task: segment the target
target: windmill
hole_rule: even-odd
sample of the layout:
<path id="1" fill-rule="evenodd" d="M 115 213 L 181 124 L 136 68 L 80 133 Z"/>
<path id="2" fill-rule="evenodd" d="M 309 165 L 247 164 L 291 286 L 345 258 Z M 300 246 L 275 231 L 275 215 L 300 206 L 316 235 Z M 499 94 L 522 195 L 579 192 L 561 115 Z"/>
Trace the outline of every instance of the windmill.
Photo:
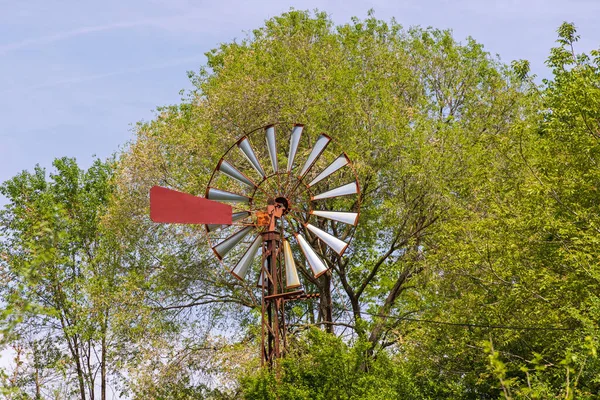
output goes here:
<path id="1" fill-rule="evenodd" d="M 216 258 L 228 268 L 233 276 L 246 284 L 255 282 L 261 292 L 261 322 L 262 326 L 261 357 L 262 364 L 272 366 L 274 360 L 283 355 L 286 345 L 285 305 L 289 301 L 318 297 L 317 293 L 304 293 L 296 266 L 300 265 L 304 276 L 313 282 L 328 271 L 328 259 L 343 256 L 353 236 L 358 221 L 360 204 L 360 190 L 355 170 L 347 154 L 330 151 L 331 137 L 321 132 L 312 143 L 303 125 L 274 124 L 259 128 L 243 136 L 227 150 L 219 160 L 208 183 L 204 198 L 156 186 L 150 190 L 150 212 L 152 221 L 163 223 L 205 224 L 210 247 Z"/>

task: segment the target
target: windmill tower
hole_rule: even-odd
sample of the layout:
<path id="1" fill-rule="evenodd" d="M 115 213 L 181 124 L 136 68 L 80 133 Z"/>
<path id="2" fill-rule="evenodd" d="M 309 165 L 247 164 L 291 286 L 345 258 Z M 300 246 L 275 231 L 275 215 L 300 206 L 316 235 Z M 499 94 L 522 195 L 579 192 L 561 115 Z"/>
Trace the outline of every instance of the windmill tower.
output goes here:
<path id="1" fill-rule="evenodd" d="M 290 301 L 318 297 L 318 294 L 304 293 L 296 265 L 301 265 L 304 275 L 310 279 L 317 279 L 328 271 L 327 258 L 340 257 L 346 252 L 358 222 L 360 203 L 360 190 L 356 174 L 348 156 L 330 151 L 331 138 L 321 132 L 312 142 L 303 125 L 276 124 L 259 128 L 243 136 L 227 150 L 219 160 L 208 183 L 204 198 L 156 186 L 150 190 L 151 217 L 154 222 L 205 224 L 210 247 L 219 261 L 223 263 L 237 279 L 247 284 L 252 272 L 257 272 L 254 279 L 261 294 L 261 355 L 262 365 L 272 366 L 274 361 L 285 353 L 286 344 L 285 304 Z"/>

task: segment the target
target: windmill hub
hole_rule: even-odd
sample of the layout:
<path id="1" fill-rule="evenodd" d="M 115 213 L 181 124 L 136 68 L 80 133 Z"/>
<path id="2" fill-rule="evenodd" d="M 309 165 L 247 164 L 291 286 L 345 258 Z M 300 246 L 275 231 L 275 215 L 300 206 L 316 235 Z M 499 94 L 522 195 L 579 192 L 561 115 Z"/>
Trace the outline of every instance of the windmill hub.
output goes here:
<path id="1" fill-rule="evenodd" d="M 289 202 L 287 198 L 283 197 L 277 197 L 275 200 L 275 204 L 278 208 L 282 209 L 282 216 L 287 214 L 289 211 Z"/>
<path id="2" fill-rule="evenodd" d="M 270 198 L 267 201 L 266 212 L 260 211 L 256 213 L 256 226 L 268 226 L 268 231 L 274 231 L 277 221 L 287 214 L 289 211 L 289 201 L 284 197 L 277 197 L 276 199 Z"/>

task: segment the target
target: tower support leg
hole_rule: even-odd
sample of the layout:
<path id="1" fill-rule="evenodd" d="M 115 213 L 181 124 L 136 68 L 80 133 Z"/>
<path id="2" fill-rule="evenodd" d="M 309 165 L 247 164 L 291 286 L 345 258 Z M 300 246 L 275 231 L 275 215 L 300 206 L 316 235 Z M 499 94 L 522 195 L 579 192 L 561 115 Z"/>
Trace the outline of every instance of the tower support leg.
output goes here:
<path id="1" fill-rule="evenodd" d="M 277 296 L 283 293 L 282 277 L 281 270 L 279 263 L 279 255 L 280 233 L 276 231 L 269 231 L 262 233 L 263 237 L 262 277 L 261 328 L 262 337 L 261 340 L 261 365 L 266 366 L 273 367 L 274 361 L 282 356 L 285 350 L 285 318 L 283 305 L 284 303 L 283 299 Z"/>

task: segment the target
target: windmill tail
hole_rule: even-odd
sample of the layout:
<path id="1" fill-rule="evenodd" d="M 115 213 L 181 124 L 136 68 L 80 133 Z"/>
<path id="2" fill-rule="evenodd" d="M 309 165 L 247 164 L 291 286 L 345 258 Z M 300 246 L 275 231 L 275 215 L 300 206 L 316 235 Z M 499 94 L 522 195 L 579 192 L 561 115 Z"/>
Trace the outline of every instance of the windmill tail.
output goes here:
<path id="1" fill-rule="evenodd" d="M 201 224 L 215 224 L 232 225 L 232 207 L 229 205 L 158 186 L 153 186 L 150 191 L 150 216 L 152 221 L 162 223 Z"/>

